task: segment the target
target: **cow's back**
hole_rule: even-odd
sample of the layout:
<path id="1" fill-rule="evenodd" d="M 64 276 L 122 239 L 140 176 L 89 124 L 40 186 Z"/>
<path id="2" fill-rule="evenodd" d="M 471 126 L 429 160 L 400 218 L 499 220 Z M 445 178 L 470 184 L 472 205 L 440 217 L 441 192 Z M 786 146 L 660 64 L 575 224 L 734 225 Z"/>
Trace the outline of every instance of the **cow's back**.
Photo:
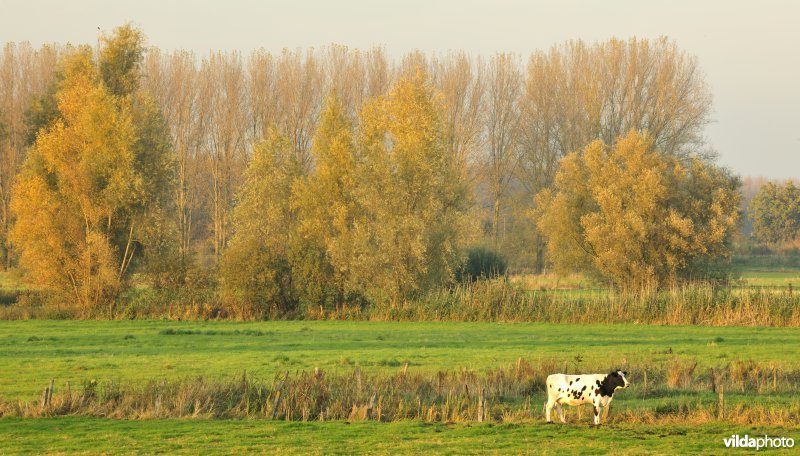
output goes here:
<path id="1" fill-rule="evenodd" d="M 549 375 L 546 380 L 546 387 L 549 395 L 554 396 L 558 396 L 560 392 L 566 390 L 566 386 L 568 383 L 568 375 L 558 373 Z"/>
<path id="2" fill-rule="evenodd" d="M 592 402 L 592 399 L 598 395 L 599 391 L 599 384 L 606 375 L 600 374 L 578 374 L 574 375 L 558 374 L 552 374 L 547 377 L 546 384 L 548 392 L 548 396 L 568 405 L 574 405 Z"/>
<path id="3" fill-rule="evenodd" d="M 557 384 L 563 383 L 567 380 L 567 375 L 559 373 L 555 374 L 552 374 L 548 376 L 546 380 L 547 386 L 549 388 L 553 387 Z"/>

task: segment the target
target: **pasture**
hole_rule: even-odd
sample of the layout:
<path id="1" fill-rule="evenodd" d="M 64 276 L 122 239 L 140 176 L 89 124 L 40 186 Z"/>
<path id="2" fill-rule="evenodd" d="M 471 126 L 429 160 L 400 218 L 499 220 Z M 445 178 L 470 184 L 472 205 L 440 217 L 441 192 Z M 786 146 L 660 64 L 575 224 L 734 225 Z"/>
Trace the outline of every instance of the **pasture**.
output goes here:
<path id="1" fill-rule="evenodd" d="M 0 452 L 27 454 L 53 453 L 88 454 L 112 454 L 123 453 L 208 454 L 532 454 L 604 454 L 612 450 L 616 454 L 752 454 L 752 451 L 725 449 L 722 439 L 733 434 L 784 436 L 799 439 L 800 431 L 772 427 L 757 427 L 720 424 L 648 426 L 622 424 L 602 427 L 546 425 L 537 422 L 528 422 L 501 424 L 450 424 L 407 421 L 389 423 L 359 422 L 302 423 L 298 422 L 266 422 L 262 420 L 115 420 L 95 418 L 67 417 L 69 418 L 31 420 L 0 418 Z M 793 450 L 769 450 L 767 454 L 794 454 Z"/>
<path id="2" fill-rule="evenodd" d="M 800 438 L 796 419 L 800 414 L 800 331 L 790 328 L 495 323 L 282 321 L 257 323 L 149 321 L 4 321 L 0 323 L 0 398 L 6 405 L 0 428 L 3 452 L 94 452 L 119 448 L 144 452 L 195 452 L 201 450 L 314 453 L 395 452 L 510 453 L 576 451 L 599 454 L 613 447 L 623 453 L 720 452 L 723 438 L 739 432 Z M 99 408 L 79 408 L 56 417 L 57 412 L 38 412 L 37 402 L 49 380 L 54 378 L 57 396 L 69 381 L 77 394 L 80 385 L 95 380 L 101 385 L 122 385 L 120 391 L 136 394 L 132 402 L 148 402 L 146 388 L 129 391 L 149 382 L 166 382 L 183 395 L 201 375 L 206 383 L 238 381 L 246 371 L 249 392 L 270 388 L 283 373 L 300 379 L 317 369 L 333 384 L 344 383 L 356 373 L 367 383 L 382 381 L 400 385 L 396 399 L 413 403 L 405 412 L 387 396 L 381 423 L 341 414 L 323 423 L 312 413 L 307 422 L 290 410 L 278 420 L 264 419 L 274 399 L 266 393 L 262 402 L 244 408 L 236 401 L 227 412 L 216 405 L 206 409 L 166 403 L 160 413 L 148 405 L 127 412 L 114 397 Z M 568 425 L 545 425 L 541 409 L 545 394 L 538 385 L 544 370 L 563 370 L 571 372 L 600 372 L 619 367 L 628 368 L 633 386 L 617 395 L 606 425 L 597 430 L 589 427 L 591 412 L 567 407 Z M 444 410 L 444 393 L 416 393 L 419 410 L 413 405 L 416 389 L 428 390 L 441 372 L 447 372 L 447 386 L 459 403 Z M 489 388 L 489 422 L 475 422 L 475 384 Z M 727 415 L 718 417 L 718 394 L 709 390 L 711 369 L 728 372 L 713 381 L 725 385 Z M 747 365 L 752 369 L 734 378 L 735 367 Z M 154 418 L 139 420 L 106 419 L 99 416 Z M 687 377 L 672 381 L 670 370 Z M 649 372 L 649 388 L 643 386 L 645 369 Z"/>
<path id="3" fill-rule="evenodd" d="M 608 324 L 347 321 L 282 321 L 260 322 L 144 320 L 91 321 L 21 320 L 0 323 L 0 453 L 57 453 L 140 452 L 195 453 L 199 451 L 321 454 L 422 452 L 464 454 L 509 453 L 555 453 L 598 454 L 613 450 L 621 454 L 724 453 L 744 451 L 724 449 L 722 439 L 733 434 L 782 436 L 800 439 L 800 331 L 792 327 Z M 598 429 L 590 427 L 591 409 L 566 408 L 569 425 L 544 425 L 542 379 L 550 371 L 601 372 L 621 367 L 630 371 L 631 388 L 617 394 L 605 424 Z M 757 266 L 752 261 L 738 268 L 739 280 L 731 287 L 758 288 L 784 296 L 800 287 L 800 270 L 794 264 Z M 607 288 L 577 276 L 522 276 L 512 279 L 528 289 L 565 298 L 587 296 L 600 302 L 609 297 Z M 373 390 L 382 392 L 383 406 L 367 420 L 347 407 L 368 403 Z M 310 386 L 328 393 L 326 415 L 303 400 Z M 293 383 L 281 408 L 275 412 L 275 385 L 287 376 Z M 64 408 L 65 394 L 86 395 L 90 385 L 95 403 Z M 25 289 L 18 277 L 5 272 L 0 275 L 0 287 L 9 291 Z M 485 388 L 488 400 L 485 422 L 477 422 L 477 388 Z M 56 407 L 40 408 L 42 393 L 54 379 Z M 155 390 L 172 392 L 184 402 L 155 398 Z M 579 315 L 564 315 L 563 321 L 592 320 Z M 208 406 L 199 405 L 205 395 L 215 396 Z M 719 391 L 725 390 L 723 408 Z"/>
<path id="4" fill-rule="evenodd" d="M 676 358 L 697 360 L 698 372 L 739 360 L 755 360 L 764 364 L 779 363 L 786 369 L 800 369 L 800 332 L 795 328 L 704 327 L 634 325 L 573 325 L 526 323 L 378 322 L 298 321 L 259 322 L 90 321 L 31 321 L 0 321 L 0 371 L 13 374 L 0 376 L 0 396 L 7 398 L 35 399 L 50 379 L 74 384 L 90 379 L 135 382 L 157 378 L 170 379 L 200 375 L 212 378 L 223 378 L 238 375 L 245 369 L 251 377 L 270 378 L 287 370 L 292 372 L 319 368 L 329 372 L 350 372 L 355 366 L 368 373 L 396 371 L 407 363 L 410 372 L 427 374 L 465 368 L 480 372 L 491 368 L 512 367 L 520 357 L 534 363 L 551 359 L 560 369 L 566 361 L 570 371 L 593 369 L 607 370 L 626 365 L 636 380 L 636 366 L 667 364 Z"/>

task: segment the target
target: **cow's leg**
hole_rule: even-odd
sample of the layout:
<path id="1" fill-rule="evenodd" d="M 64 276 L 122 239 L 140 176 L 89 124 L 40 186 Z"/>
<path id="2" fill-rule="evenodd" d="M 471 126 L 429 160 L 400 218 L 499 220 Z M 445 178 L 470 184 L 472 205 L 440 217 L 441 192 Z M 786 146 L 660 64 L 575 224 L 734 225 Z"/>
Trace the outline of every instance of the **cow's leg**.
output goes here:
<path id="1" fill-rule="evenodd" d="M 611 397 L 605 405 L 605 407 L 603 411 L 603 419 L 604 417 L 607 422 L 611 408 Z"/>
<path id="2" fill-rule="evenodd" d="M 600 408 L 599 404 L 593 404 L 594 418 L 594 425 L 598 426 L 600 423 Z"/>
<path id="3" fill-rule="evenodd" d="M 566 423 L 564 415 L 563 408 L 561 403 L 556 403 L 556 406 L 560 421 L 563 423 Z"/>
<path id="4" fill-rule="evenodd" d="M 546 419 L 547 423 L 552 423 L 551 416 L 551 412 L 555 403 L 555 402 L 552 398 L 548 398 L 548 402 L 547 402 L 545 407 L 546 411 Z"/>

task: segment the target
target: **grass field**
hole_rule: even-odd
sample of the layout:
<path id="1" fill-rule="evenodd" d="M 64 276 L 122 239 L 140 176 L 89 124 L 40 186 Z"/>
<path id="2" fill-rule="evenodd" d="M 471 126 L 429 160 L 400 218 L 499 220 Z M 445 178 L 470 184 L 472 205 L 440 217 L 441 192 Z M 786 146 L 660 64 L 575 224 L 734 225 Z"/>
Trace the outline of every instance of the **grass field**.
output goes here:
<path id="1" fill-rule="evenodd" d="M 519 357 L 530 360 L 553 359 L 559 366 L 566 361 L 570 370 L 628 366 L 633 373 L 638 365 L 666 362 L 678 356 L 697 360 L 700 370 L 727 364 L 732 361 L 753 359 L 763 363 L 778 362 L 786 367 L 800 368 L 800 331 L 792 328 L 692 327 L 632 325 L 566 325 L 544 324 L 351 322 L 295 321 L 248 323 L 225 322 L 112 321 L 0 321 L 0 373 L 0 397 L 32 399 L 37 397 L 50 379 L 75 384 L 92 379 L 123 382 L 202 375 L 210 377 L 234 376 L 245 370 L 252 376 L 269 378 L 282 371 L 310 370 L 316 367 L 329 371 L 351 371 L 356 365 L 368 372 L 395 371 L 408 362 L 411 372 L 432 372 L 468 368 L 479 371 L 513 365 Z"/>
<path id="2" fill-rule="evenodd" d="M 547 359 L 560 366 L 566 361 L 569 371 L 600 371 L 626 365 L 634 386 L 618 395 L 609 425 L 596 429 L 589 427 L 588 413 L 578 422 L 577 409 L 568 409 L 569 425 L 544 425 L 541 413 L 542 391 L 534 392 L 528 409 L 510 422 L 425 422 L 418 420 L 401 420 L 388 423 L 335 421 L 326 423 L 225 419 L 122 420 L 75 416 L 52 418 L 0 418 L 0 453 L 130 452 L 272 452 L 293 453 L 426 452 L 458 454 L 575 452 L 599 455 L 611 450 L 624 454 L 691 452 L 726 453 L 721 439 L 735 433 L 800 438 L 800 427 L 782 422 L 778 427 L 767 422 L 755 426 L 695 417 L 685 422 L 674 419 L 655 423 L 626 421 L 640 415 L 670 413 L 699 406 L 715 411 L 717 394 L 694 389 L 654 390 L 646 398 L 642 386 L 641 366 L 663 364 L 675 359 L 696 360 L 698 372 L 746 359 L 778 363 L 785 369 L 800 369 L 800 330 L 773 328 L 461 323 L 285 322 L 238 323 L 230 322 L 109 321 L 0 321 L 0 397 L 6 400 L 35 401 L 51 378 L 60 389 L 67 380 L 76 385 L 89 379 L 135 384 L 155 379 L 178 379 L 201 375 L 210 378 L 229 379 L 246 370 L 249 376 L 269 378 L 282 371 L 310 371 L 317 367 L 331 374 L 351 372 L 355 367 L 374 373 L 396 373 L 408 362 L 408 372 L 432 374 L 442 370 L 468 370 L 480 373 L 505 366 L 511 369 L 520 357 L 535 363 Z M 731 411 L 756 404 L 773 413 L 796 412 L 800 406 L 796 389 L 738 391 L 732 384 L 726 400 Z"/>
<path id="3" fill-rule="evenodd" d="M 732 271 L 736 284 L 745 287 L 767 287 L 787 290 L 790 286 L 795 289 L 800 288 L 800 267 L 792 263 L 784 265 L 776 262 L 775 264 L 752 262 L 743 262 L 732 265 Z M 582 295 L 594 293 L 608 293 L 608 288 L 603 284 L 591 281 L 579 274 L 560 275 L 554 274 L 544 275 L 525 275 L 513 276 L 512 279 L 524 285 L 526 289 L 570 293 L 577 295 Z"/>
<path id="4" fill-rule="evenodd" d="M 792 287 L 797 290 L 800 286 L 800 268 L 782 268 L 778 269 L 772 268 L 767 268 L 759 269 L 751 268 L 741 273 L 741 278 L 744 283 L 749 286 L 779 287 L 784 288 Z"/>
<path id="5" fill-rule="evenodd" d="M 800 438 L 800 332 L 798 328 L 516 323 L 292 321 L 254 322 L 185 321 L 29 321 L 0 321 L 0 402 L 36 405 L 51 378 L 59 395 L 68 381 L 76 391 L 93 379 L 104 385 L 131 386 L 163 381 L 191 388 L 197 376 L 209 382 L 229 382 L 246 372 L 254 385 L 272 385 L 285 371 L 297 378 L 319 369 L 336 382 L 356 371 L 378 378 L 404 381 L 399 372 L 430 380 L 446 370 L 451 381 L 464 377 L 479 383 L 491 379 L 497 389 L 497 373 L 508 372 L 514 386 L 494 392 L 491 423 L 474 421 L 474 398 L 459 405 L 467 414 L 453 420 L 401 419 L 389 422 L 339 420 L 322 423 L 262 419 L 212 419 L 209 411 L 190 419 L 98 419 L 103 407 L 52 418 L 20 418 L 13 407 L 0 408 L 0 454 L 81 453 L 223 453 L 346 454 L 358 453 L 513 454 L 603 454 L 748 453 L 725 448 L 722 439 L 736 433 Z M 626 367 L 634 385 L 617 396 L 607 425 L 597 429 L 588 426 L 590 414 L 567 408 L 568 425 L 544 425 L 541 408 L 545 393 L 512 376 L 521 359 L 535 369 L 576 372 L 599 372 Z M 740 270 L 742 286 L 800 288 L 800 270 L 792 265 L 778 268 L 767 266 Z M 578 276 L 523 278 L 526 288 L 569 295 L 608 292 Z M 717 417 L 718 394 L 710 391 L 714 369 L 725 389 L 726 418 Z M 6 290 L 24 288 L 16 276 L 0 274 L 0 285 Z M 688 378 L 668 387 L 671 371 L 685 371 Z M 643 388 L 644 372 L 649 370 L 651 388 Z M 143 417 L 162 416 L 144 407 Z M 773 372 L 780 373 L 773 388 Z"/>
<path id="6" fill-rule="evenodd" d="M 604 454 L 612 451 L 617 454 L 751 454 L 746 451 L 725 449 L 722 439 L 732 434 L 789 437 L 800 440 L 800 431 L 770 427 L 752 427 L 717 424 L 710 425 L 636 426 L 617 425 L 594 428 L 583 426 L 542 425 L 538 423 L 489 424 L 477 425 L 426 423 L 410 421 L 390 423 L 361 422 L 357 423 L 334 422 L 327 423 L 267 422 L 256 420 L 163 420 L 129 421 L 71 417 L 70 418 L 27 420 L 3 418 L 0 423 L 0 453 L 38 454 L 42 453 L 115 454 L 121 453 L 212 454 L 376 454 Z M 788 454 L 792 451 L 769 450 L 769 454 Z"/>

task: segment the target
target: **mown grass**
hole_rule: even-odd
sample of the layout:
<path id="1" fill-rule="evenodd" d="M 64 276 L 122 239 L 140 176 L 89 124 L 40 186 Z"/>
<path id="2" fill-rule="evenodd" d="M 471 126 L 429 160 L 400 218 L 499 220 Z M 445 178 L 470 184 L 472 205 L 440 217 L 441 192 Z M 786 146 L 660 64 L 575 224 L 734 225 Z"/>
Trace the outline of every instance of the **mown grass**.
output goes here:
<path id="1" fill-rule="evenodd" d="M 91 379 L 133 382 L 164 378 L 171 379 L 201 375 L 211 379 L 236 375 L 244 370 L 254 377 L 269 378 L 285 371 L 309 371 L 316 367 L 331 372 L 350 372 L 357 366 L 367 374 L 399 369 L 407 363 L 409 372 L 430 373 L 467 367 L 479 372 L 515 364 L 520 357 L 533 362 L 552 360 L 561 368 L 566 361 L 571 372 L 591 366 L 607 368 L 667 363 L 676 356 L 697 360 L 699 373 L 740 360 L 755 360 L 761 363 L 775 362 L 787 369 L 800 369 L 800 331 L 792 328 L 613 325 L 520 324 L 430 322 L 403 323 L 395 322 L 288 321 L 251 323 L 229 322 L 113 321 L 0 321 L 0 396 L 10 399 L 36 399 L 51 378 L 76 385 Z"/>
<path id="2" fill-rule="evenodd" d="M 787 428 L 740 426 L 723 423 L 699 425 L 613 425 L 596 428 L 572 425 L 544 425 L 537 421 L 507 424 L 452 424 L 405 421 L 392 423 L 354 422 L 266 422 L 259 420 L 112 420 L 77 417 L 30 420 L 0 418 L 0 453 L 17 454 L 63 453 L 78 454 L 160 453 L 175 454 L 412 454 L 638 454 L 748 454 L 752 452 L 724 448 L 723 439 L 733 434 L 781 436 L 800 440 L 800 428 Z M 769 450 L 770 454 L 787 454 L 795 450 Z"/>

